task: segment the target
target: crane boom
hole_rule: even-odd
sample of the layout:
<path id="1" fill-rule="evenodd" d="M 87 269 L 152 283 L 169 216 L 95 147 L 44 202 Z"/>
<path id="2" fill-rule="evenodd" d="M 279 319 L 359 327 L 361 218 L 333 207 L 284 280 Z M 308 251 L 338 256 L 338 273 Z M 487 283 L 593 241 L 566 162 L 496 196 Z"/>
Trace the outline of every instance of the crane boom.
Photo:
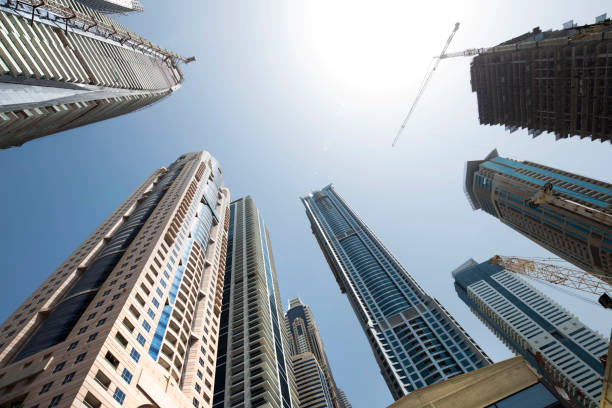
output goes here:
<path id="1" fill-rule="evenodd" d="M 459 27 L 460 23 L 457 22 L 455 25 L 453 30 L 446 42 L 442 51 L 438 57 L 436 58 L 432 69 L 427 72 L 425 77 L 421 84 L 416 97 L 411 107 L 396 135 L 395 139 L 393 140 L 392 147 L 394 147 L 398 140 L 417 104 L 427 85 L 440 62 L 444 57 L 445 53 L 449 46 Z"/>
<path id="2" fill-rule="evenodd" d="M 556 265 L 532 259 L 526 259 L 495 255 L 490 261 L 491 264 L 498 265 L 509 271 L 536 279 L 598 295 L 602 295 L 599 302 L 606 307 L 604 303 L 610 301 L 606 292 L 612 293 L 612 283 L 610 283 L 610 278 L 603 274 L 591 273 L 587 273 L 578 269 L 560 265 Z"/>

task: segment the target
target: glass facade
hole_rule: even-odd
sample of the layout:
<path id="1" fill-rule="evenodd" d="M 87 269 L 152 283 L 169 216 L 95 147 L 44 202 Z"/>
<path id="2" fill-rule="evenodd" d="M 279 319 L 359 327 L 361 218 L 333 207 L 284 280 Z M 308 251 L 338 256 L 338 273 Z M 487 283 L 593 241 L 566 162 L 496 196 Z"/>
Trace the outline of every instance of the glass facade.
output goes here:
<path id="1" fill-rule="evenodd" d="M 314 233 L 333 271 L 342 291 L 346 293 L 362 325 L 391 392 L 396 399 L 414 390 L 490 364 L 490 360 L 440 304 L 437 300 L 428 296 L 335 190 L 331 185 L 302 198 Z"/>
<path id="2" fill-rule="evenodd" d="M 514 352 L 523 356 L 545 379 L 550 389 L 558 388 L 563 389 L 573 398 L 576 406 L 590 408 L 598 407 L 602 389 L 600 378 L 603 374 L 603 368 L 599 358 L 607 353 L 608 340 L 584 325 L 579 320 L 546 296 L 525 282 L 517 275 L 487 261 L 480 264 L 470 260 L 454 271 L 455 287 L 459 296 L 482 321 Z"/>
<path id="3" fill-rule="evenodd" d="M 603 182 L 534 163 L 517 161 L 500 157 L 494 149 L 484 160 L 467 162 L 465 185 L 469 201 L 474 209 L 482 209 L 565 260 L 612 283 L 612 185 Z M 553 199 L 534 205 L 530 201 L 543 191 L 545 185 L 551 186 Z"/>

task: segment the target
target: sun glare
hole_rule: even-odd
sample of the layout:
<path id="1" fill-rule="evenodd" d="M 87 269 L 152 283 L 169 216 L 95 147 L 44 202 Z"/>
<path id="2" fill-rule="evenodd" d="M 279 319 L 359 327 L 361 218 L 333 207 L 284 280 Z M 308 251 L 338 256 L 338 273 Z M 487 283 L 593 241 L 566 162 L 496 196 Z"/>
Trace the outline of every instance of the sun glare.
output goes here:
<path id="1" fill-rule="evenodd" d="M 415 75 L 422 75 L 435 51 L 427 40 L 428 33 L 420 28 L 426 24 L 412 21 L 412 12 L 415 8 L 410 1 L 386 1 L 368 2 L 337 0 L 331 1 L 322 1 L 313 0 L 304 3 L 299 19 L 303 20 L 305 39 L 313 57 L 325 75 L 329 75 L 331 80 L 342 82 L 347 86 L 373 90 L 386 90 L 398 85 L 398 81 L 406 83 L 411 81 L 406 76 Z M 424 12 L 423 6 L 419 6 L 419 13 Z M 418 35 L 419 31 L 426 35 Z M 417 63 L 411 64 L 411 59 Z"/>

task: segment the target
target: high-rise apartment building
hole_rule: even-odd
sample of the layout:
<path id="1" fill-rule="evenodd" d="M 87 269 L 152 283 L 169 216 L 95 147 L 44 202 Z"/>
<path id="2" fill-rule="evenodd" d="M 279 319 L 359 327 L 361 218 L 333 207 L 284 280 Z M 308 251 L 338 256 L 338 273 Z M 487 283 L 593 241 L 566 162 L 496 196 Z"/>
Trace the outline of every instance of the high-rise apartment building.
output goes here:
<path id="1" fill-rule="evenodd" d="M 337 394 L 338 408 L 352 408 L 352 406 L 343 390 L 337 387 L 336 390 Z"/>
<path id="2" fill-rule="evenodd" d="M 75 0 L 93 9 L 101 11 L 101 12 L 110 14 L 115 13 L 122 13 L 122 14 L 135 11 L 143 11 L 142 3 L 138 0 Z"/>
<path id="3" fill-rule="evenodd" d="M 497 150 L 493 150 L 484 160 L 470 161 L 466 163 L 465 182 L 465 191 L 472 208 L 483 210 L 565 260 L 608 282 L 612 282 L 612 184 L 589 178 L 528 161 L 521 162 L 498 156 Z"/>
<path id="4" fill-rule="evenodd" d="M 588 328 L 575 317 L 515 274 L 489 262 L 478 264 L 474 260 L 469 260 L 454 271 L 455 288 L 459 296 L 482 321 L 514 352 L 523 356 L 543 377 L 546 385 L 558 395 L 570 407 L 598 408 L 602 390 L 601 378 L 604 372 L 600 359 L 608 350 L 608 342 L 604 337 Z M 573 399 L 573 404 L 567 402 L 569 398 Z"/>
<path id="5" fill-rule="evenodd" d="M 223 177 L 218 162 L 206 152 L 184 154 L 167 168 L 159 168 L 137 188 L 0 327 L 0 406 L 7 407 L 160 407 L 210 407 L 212 403 L 215 364 L 229 220 L 229 191 L 223 187 Z"/>
<path id="6" fill-rule="evenodd" d="M 491 48 L 485 49 L 473 59 L 471 66 L 471 79 L 472 91 L 476 92 L 480 124 L 503 125 L 512 132 L 525 127 L 534 138 L 544 132 L 553 132 L 558 139 L 576 135 L 582 138 L 589 137 L 593 140 L 610 141 L 612 137 L 612 101 L 609 97 L 612 87 L 609 77 L 612 63 L 608 55 L 612 46 L 612 22 L 603 16 L 597 24 L 576 27 L 571 21 L 560 30 L 542 32 L 539 28 Z"/>
<path id="7" fill-rule="evenodd" d="M 299 353 L 291 356 L 294 371 L 298 396 L 299 396 L 300 408 L 333 408 L 330 392 L 322 369 L 315 355 L 309 352 Z"/>
<path id="8" fill-rule="evenodd" d="M 319 387 L 318 393 L 323 397 L 327 395 L 329 399 L 328 405 L 312 405 L 312 407 L 321 407 L 339 408 L 336 386 L 320 334 L 310 308 L 297 297 L 289 301 L 289 307 L 285 315 L 285 321 L 287 326 L 295 367 L 296 361 L 308 361 L 312 371 L 301 370 L 296 365 L 295 372 L 302 408 L 310 407 L 304 405 L 304 399 L 301 393 L 307 389 L 309 393 L 315 393 L 315 388 Z M 319 381 L 313 373 L 315 371 L 320 371 L 324 377 L 324 381 Z M 314 357 L 316 364 L 310 362 Z M 311 384 L 313 380 L 317 385 Z"/>
<path id="9" fill-rule="evenodd" d="M 110 19 L 106 14 L 74 0 L 23 0 L 16 2 L 0 1 L 0 115 L 0 148 L 16 146 L 37 138 L 131 112 L 151 104 L 179 89 L 183 79 L 178 63 L 192 61 L 153 44 Z M 89 0 L 88 4 L 100 6 L 114 4 L 135 4 L 130 0 L 101 1 Z"/>
<path id="10" fill-rule="evenodd" d="M 330 184 L 321 190 L 302 198 L 313 231 L 343 293 L 346 293 L 368 339 L 387 385 L 395 399 L 424 386 L 488 365 L 492 362 L 436 299 L 429 296 L 407 272 L 366 225 L 335 190 Z"/>
<path id="11" fill-rule="evenodd" d="M 263 218 L 251 197 L 247 196 L 234 201 L 230 204 L 231 214 L 229 225 L 225 278 L 223 294 L 214 397 L 214 408 L 245 407 L 288 408 L 299 406 L 286 330 L 283 320 L 282 307 L 269 234 Z"/>

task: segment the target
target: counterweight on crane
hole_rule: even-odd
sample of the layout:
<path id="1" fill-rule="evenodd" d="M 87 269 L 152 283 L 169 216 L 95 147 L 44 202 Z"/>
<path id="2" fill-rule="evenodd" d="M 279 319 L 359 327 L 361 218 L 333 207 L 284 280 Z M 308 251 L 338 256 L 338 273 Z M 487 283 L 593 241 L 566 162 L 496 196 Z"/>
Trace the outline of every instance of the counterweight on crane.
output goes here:
<path id="1" fill-rule="evenodd" d="M 511 272 L 527 276 L 528 277 L 590 293 L 600 295 L 599 302 L 603 307 L 612 309 L 612 300 L 607 294 L 607 292 L 612 294 L 612 284 L 608 283 L 611 279 L 601 274 L 588 273 L 578 269 L 560 265 L 556 265 L 535 259 L 526 259 L 495 255 L 490 261 L 491 264 L 498 265 Z"/>
<path id="2" fill-rule="evenodd" d="M 409 119 L 432 76 L 444 55 L 457 31 L 459 29 L 460 23 L 457 22 L 455 25 L 453 30 L 446 42 L 442 51 L 439 56 L 435 61 L 432 68 L 426 74 L 417 93 L 417 95 L 397 134 L 391 146 L 395 146 L 398 140 L 398 139 L 405 127 L 407 122 Z"/>

